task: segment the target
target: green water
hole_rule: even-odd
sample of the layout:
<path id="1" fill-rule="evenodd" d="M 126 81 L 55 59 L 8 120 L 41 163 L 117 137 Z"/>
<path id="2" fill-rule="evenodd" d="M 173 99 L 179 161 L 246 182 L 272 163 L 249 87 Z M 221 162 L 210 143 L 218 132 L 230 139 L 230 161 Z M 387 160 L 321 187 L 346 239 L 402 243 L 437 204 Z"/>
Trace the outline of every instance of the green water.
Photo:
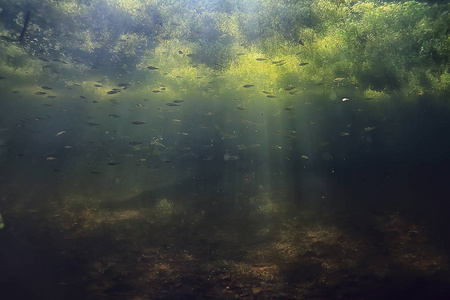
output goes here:
<path id="1" fill-rule="evenodd" d="M 2 1 L 0 7 L 0 211 L 3 220 L 0 224 L 0 292 L 14 299 L 424 299 L 447 299 L 449 283 L 448 176 L 450 139 L 448 6 L 445 2 L 311 1 L 100 1 Z"/>

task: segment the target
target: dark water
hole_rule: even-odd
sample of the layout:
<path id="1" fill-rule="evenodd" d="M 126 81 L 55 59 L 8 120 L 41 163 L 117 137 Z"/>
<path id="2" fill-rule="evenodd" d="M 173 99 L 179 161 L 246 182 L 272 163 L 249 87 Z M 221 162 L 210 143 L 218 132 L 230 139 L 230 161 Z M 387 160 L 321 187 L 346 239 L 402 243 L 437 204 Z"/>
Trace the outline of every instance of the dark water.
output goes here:
<path id="1" fill-rule="evenodd" d="M 0 85 L 0 210 L 4 226 L 0 231 L 0 295 L 6 299 L 449 299 L 449 179 L 450 119 L 448 65 L 444 7 L 423 3 L 376 3 L 367 11 L 354 3 L 295 2 L 213 1 L 148 2 L 118 1 L 116 6 L 105 2 L 6 2 L 1 4 Z M 389 13 L 396 13 L 397 20 L 389 19 Z M 401 29 L 407 39 L 395 34 Z M 390 26 L 377 27 L 383 21 Z M 389 52 L 382 45 L 392 46 Z"/>

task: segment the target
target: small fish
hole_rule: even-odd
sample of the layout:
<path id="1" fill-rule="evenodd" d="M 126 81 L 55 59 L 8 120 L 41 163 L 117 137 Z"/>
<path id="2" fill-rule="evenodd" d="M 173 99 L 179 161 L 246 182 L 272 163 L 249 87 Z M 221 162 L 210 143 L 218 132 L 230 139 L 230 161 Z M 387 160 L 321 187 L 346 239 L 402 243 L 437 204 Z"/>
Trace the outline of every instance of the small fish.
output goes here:
<path id="1" fill-rule="evenodd" d="M 52 90 L 52 88 L 47 86 L 41 86 L 42 89 L 47 90 Z"/>
<path id="2" fill-rule="evenodd" d="M 309 157 L 305 155 L 302 155 L 301 158 L 305 160 L 309 160 Z"/>
<path id="3" fill-rule="evenodd" d="M 237 109 L 240 110 L 247 110 L 247 108 L 246 107 L 241 105 L 242 106 L 237 106 Z"/>
<path id="4" fill-rule="evenodd" d="M 267 59 L 265 58 L 256 58 L 257 61 L 264 61 Z"/>
<path id="5" fill-rule="evenodd" d="M 107 163 L 107 165 L 112 166 L 114 166 L 119 164 L 121 163 L 115 162 L 111 162 Z"/>
<path id="6" fill-rule="evenodd" d="M 295 89 L 295 86 L 290 86 L 284 89 L 285 91 L 289 91 Z"/>
<path id="7" fill-rule="evenodd" d="M 45 159 L 48 161 L 56 160 L 57 158 L 57 157 L 52 155 L 50 156 L 49 156 Z"/>
<path id="8" fill-rule="evenodd" d="M 81 99 L 86 99 L 86 97 L 81 95 L 80 96 Z"/>
<path id="9" fill-rule="evenodd" d="M 292 111 L 295 109 L 291 106 L 289 107 L 284 108 L 284 110 L 288 111 Z"/>
<path id="10" fill-rule="evenodd" d="M 65 133 L 67 131 L 61 131 L 57 133 L 56 136 L 59 136 Z"/>
<path id="11" fill-rule="evenodd" d="M 247 84 L 242 87 L 247 88 L 249 88 L 255 86 L 251 84 Z"/>
<path id="12" fill-rule="evenodd" d="M 96 87 L 102 87 L 102 85 L 98 84 L 93 85 Z"/>
<path id="13" fill-rule="evenodd" d="M 277 61 L 272 61 L 272 64 L 279 64 L 285 62 L 285 60 L 281 60 Z"/>
<path id="14" fill-rule="evenodd" d="M 34 94 L 39 95 L 44 95 L 47 93 L 45 92 L 37 92 Z"/>
<path id="15" fill-rule="evenodd" d="M 116 86 L 121 87 L 126 87 L 132 84 L 128 83 L 120 83 Z"/>
<path id="16" fill-rule="evenodd" d="M 174 100 L 173 103 L 180 103 L 184 102 L 184 100 Z"/>
<path id="17" fill-rule="evenodd" d="M 154 90 L 151 92 L 156 93 L 158 93 L 162 91 L 160 90 Z"/>
<path id="18" fill-rule="evenodd" d="M 265 94 L 271 94 L 271 92 L 267 91 L 261 91 Z"/>
<path id="19" fill-rule="evenodd" d="M 62 62 L 60 63 L 68 64 L 66 62 L 57 58 L 54 58 L 53 61 L 58 62 Z"/>
<path id="20" fill-rule="evenodd" d="M 119 92 L 120 91 L 116 91 L 112 90 L 110 91 L 108 91 L 107 94 L 115 94 Z"/>
<path id="21" fill-rule="evenodd" d="M 178 52 L 181 56 L 183 53 L 180 49 Z"/>
<path id="22" fill-rule="evenodd" d="M 340 136 L 349 136 L 349 133 L 347 132 L 342 132 L 341 131 Z"/>
<path id="23" fill-rule="evenodd" d="M 7 78 L 3 76 L 0 76 L 0 80 L 5 79 Z"/>
<path id="24" fill-rule="evenodd" d="M 236 53 L 237 56 L 241 56 L 246 54 L 241 52 L 240 53 Z"/>
<path id="25" fill-rule="evenodd" d="M 304 63 L 300 63 L 299 66 L 305 66 L 309 64 L 308 62 L 302 62 Z"/>
<path id="26" fill-rule="evenodd" d="M 345 78 L 336 78 L 332 81 L 336 83 L 343 81 Z"/>
<path id="27" fill-rule="evenodd" d="M 272 95 L 268 95 L 265 97 L 272 98 L 278 98 L 276 96 Z"/>
<path id="28" fill-rule="evenodd" d="M 179 106 L 181 105 L 174 103 L 166 103 L 167 106 L 173 106 L 171 107 Z"/>
<path id="29" fill-rule="evenodd" d="M 147 68 L 151 70 L 155 70 L 159 69 L 159 68 L 152 66 L 148 66 Z"/>
<path id="30" fill-rule="evenodd" d="M 375 127 L 368 127 L 364 128 L 365 133 L 366 132 L 369 132 L 375 129 Z"/>
<path id="31" fill-rule="evenodd" d="M 134 121 L 130 123 L 133 123 L 131 124 L 138 125 L 142 125 L 147 123 L 144 121 Z"/>

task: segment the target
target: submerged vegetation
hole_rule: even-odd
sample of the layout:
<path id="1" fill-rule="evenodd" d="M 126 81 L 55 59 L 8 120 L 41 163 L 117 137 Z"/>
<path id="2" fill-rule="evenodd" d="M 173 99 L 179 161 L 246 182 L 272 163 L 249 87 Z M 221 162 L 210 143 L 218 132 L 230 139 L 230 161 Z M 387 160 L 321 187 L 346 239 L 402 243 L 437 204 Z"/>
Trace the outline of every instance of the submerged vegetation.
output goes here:
<path id="1" fill-rule="evenodd" d="M 21 78 L 54 75 L 66 72 L 65 81 L 76 81 L 78 76 L 87 82 L 89 76 L 96 80 L 101 76 L 124 78 L 132 77 L 143 86 L 165 75 L 166 84 L 189 90 L 199 90 L 212 75 L 222 76 L 214 91 L 219 94 L 228 89 L 236 89 L 243 82 L 254 85 L 260 90 L 282 91 L 287 85 L 295 86 L 297 93 L 310 92 L 333 93 L 338 88 L 347 95 L 387 100 L 393 96 L 411 96 L 427 94 L 440 95 L 448 94 L 450 78 L 449 73 L 450 42 L 448 38 L 450 19 L 448 4 L 431 4 L 412 1 L 392 2 L 343 0 L 339 1 L 267 1 L 257 0 L 173 1 L 142 0 L 102 1 L 45 1 L 10 2 L 3 4 L 0 19 L 4 42 L 0 47 L 0 54 L 6 58 L 0 62 L 0 73 L 4 76 L 17 76 Z M 52 61 L 52 64 L 42 60 L 27 61 L 28 56 Z M 156 66 L 160 72 L 148 72 L 147 66 Z M 334 78 L 344 78 L 339 83 L 333 82 Z M 55 59 L 65 63 L 54 63 Z"/>
<path id="2" fill-rule="evenodd" d="M 301 0 L 0 0 L 0 194 L 0 294 L 16 299 L 355 299 L 449 299 L 450 207 L 447 203 L 450 135 L 449 4 L 408 1 Z"/>

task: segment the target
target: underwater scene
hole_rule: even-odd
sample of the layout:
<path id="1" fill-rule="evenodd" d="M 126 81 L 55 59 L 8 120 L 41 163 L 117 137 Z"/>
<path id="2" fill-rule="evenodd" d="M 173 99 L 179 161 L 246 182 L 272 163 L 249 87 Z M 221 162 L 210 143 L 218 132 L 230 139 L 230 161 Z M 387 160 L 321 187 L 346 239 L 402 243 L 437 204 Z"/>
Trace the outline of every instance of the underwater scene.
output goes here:
<path id="1" fill-rule="evenodd" d="M 0 0 L 0 299 L 260 299 L 450 299 L 450 4 L 445 1 L 291 0 Z"/>

